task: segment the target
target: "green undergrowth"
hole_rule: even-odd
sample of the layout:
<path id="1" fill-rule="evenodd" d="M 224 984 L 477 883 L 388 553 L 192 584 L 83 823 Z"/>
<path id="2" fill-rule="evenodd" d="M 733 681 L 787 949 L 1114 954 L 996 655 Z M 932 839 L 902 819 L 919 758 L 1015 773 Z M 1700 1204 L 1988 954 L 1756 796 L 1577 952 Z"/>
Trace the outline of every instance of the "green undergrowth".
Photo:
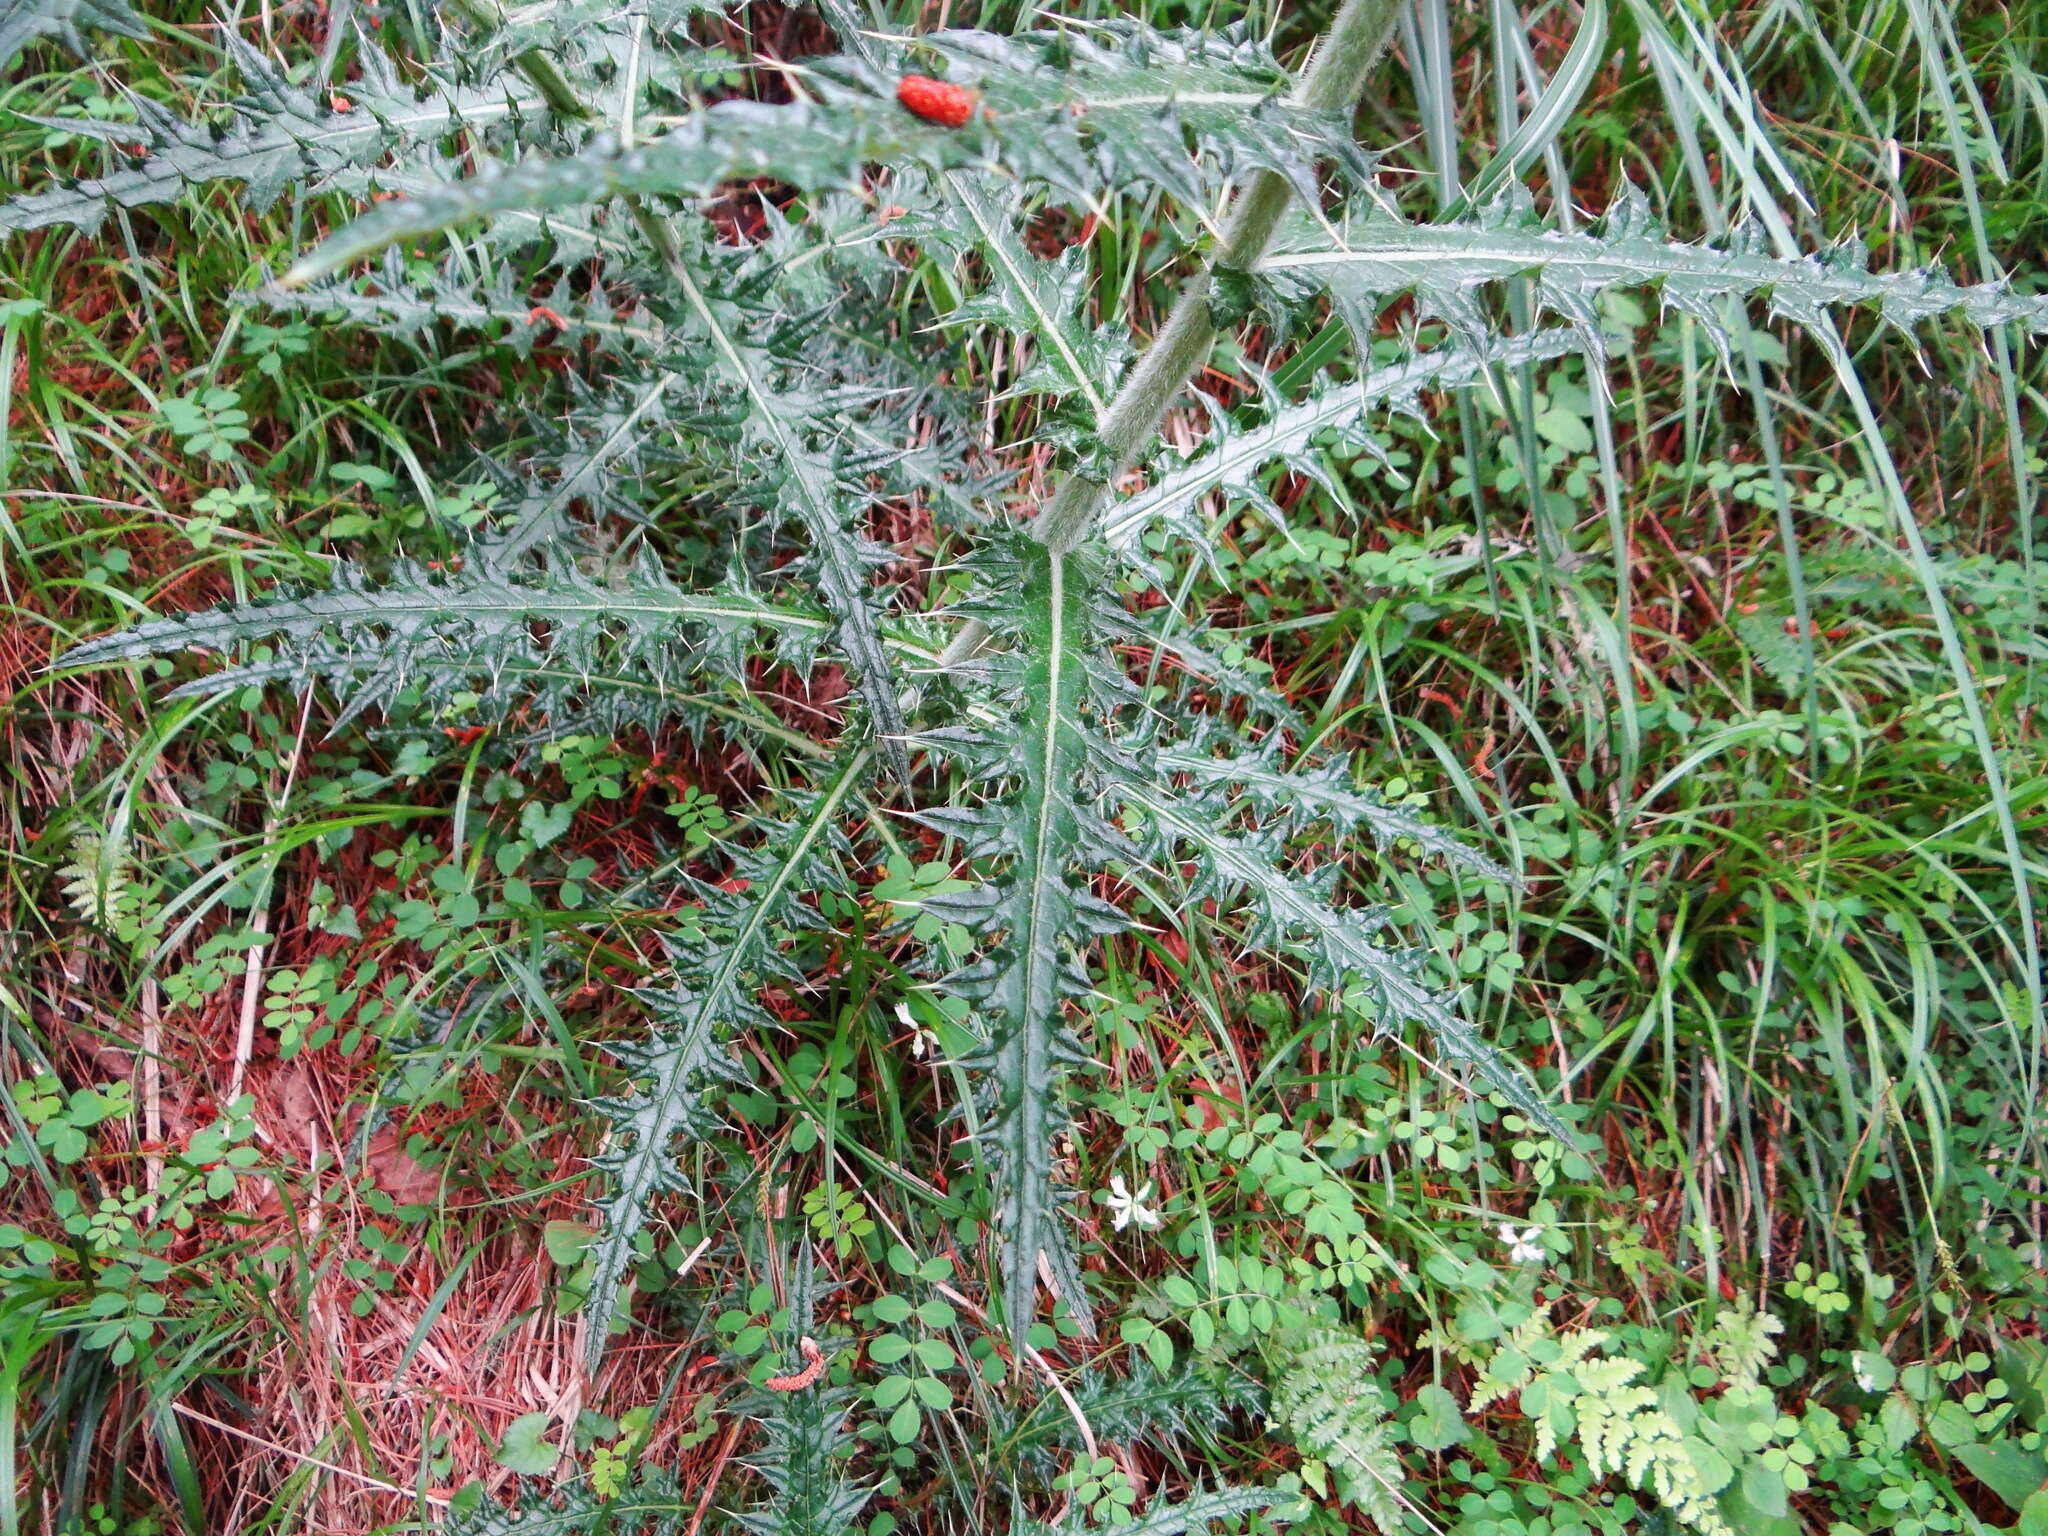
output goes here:
<path id="1" fill-rule="evenodd" d="M 1047 17 L 922 14 L 680 4 L 286 8 L 241 16 L 43 3 L 4 23 L 0 510 L 8 672 L 0 1348 L 0 1531 L 1085 1531 L 1640 1533 L 2048 1532 L 2040 909 L 2047 818 L 2037 253 L 2048 218 L 2040 18 L 1889 5 L 1403 9 L 1358 116 L 1270 107 L 1328 10 L 1179 6 Z M 1202 321 L 1221 333 L 1155 442 L 1115 443 L 1120 385 L 1228 232 L 1232 197 L 1270 171 L 1296 206 L 1265 257 L 1212 274 Z M 893 97 L 909 68 L 974 80 L 991 114 L 947 129 Z M 1103 496 L 1071 545 L 1025 511 Z"/>

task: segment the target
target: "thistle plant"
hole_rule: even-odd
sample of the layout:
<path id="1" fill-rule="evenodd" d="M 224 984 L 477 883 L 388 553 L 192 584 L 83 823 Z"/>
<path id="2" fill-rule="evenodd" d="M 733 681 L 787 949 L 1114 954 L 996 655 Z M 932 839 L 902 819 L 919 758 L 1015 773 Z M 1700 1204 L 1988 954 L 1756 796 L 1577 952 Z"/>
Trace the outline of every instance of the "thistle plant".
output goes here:
<path id="1" fill-rule="evenodd" d="M 1991 333 L 2048 330 L 2048 303 L 1931 271 L 1876 273 L 1853 244 L 1803 254 L 1744 227 L 1709 245 L 1671 239 L 1626 185 L 1590 227 L 1522 189 L 1541 140 L 1521 137 L 1434 223 L 1397 212 L 1353 123 L 1398 18 L 1393 0 L 1347 0 L 1293 75 L 1257 37 L 1114 22 L 892 36 L 827 0 L 841 51 L 779 68 L 788 101 L 702 100 L 698 85 L 726 62 L 689 41 L 695 0 L 553 0 L 503 13 L 483 2 L 440 9 L 447 49 L 402 59 L 362 31 L 345 95 L 225 37 L 242 89 L 222 120 L 65 125 L 145 152 L 95 177 L 32 191 L 0 209 L 0 233 L 98 222 L 219 180 L 259 208 L 288 193 L 340 194 L 365 208 L 246 301 L 429 344 L 466 331 L 575 349 L 571 404 L 480 467 L 497 500 L 457 562 L 370 567 L 338 558 L 324 586 L 146 622 L 73 649 L 73 667 L 202 650 L 219 659 L 181 695 L 265 685 L 327 689 L 342 721 L 369 712 L 432 728 L 497 727 L 506 752 L 537 735 L 682 730 L 774 760 L 744 827 L 679 876 L 664 976 L 641 990 L 646 1032 L 613 1047 L 621 1088 L 591 1104 L 603 1127 L 586 1337 L 597 1365 L 658 1200 L 685 1187 L 678 1158 L 717 1127 L 744 1036 L 776 1027 L 763 993 L 813 984 L 793 935 L 831 934 L 879 848 L 915 826 L 963 886 L 922 908 L 969 943 L 925 942 L 914 983 L 970 1004 L 968 1155 L 987 1179 L 988 1306 L 1020 1348 L 1051 1307 L 1090 1330 L 1089 1280 L 1062 1177 L 1073 1077 L 1093 1055 L 1077 1023 L 1104 942 L 1142 923 L 1207 920 L 1365 1029 L 1405 1038 L 1560 1140 L 1571 1138 L 1533 1074 L 1490 1045 L 1369 887 L 1370 853 L 1445 860 L 1477 881 L 1513 885 L 1514 873 L 1405 804 L 1390 803 L 1174 601 L 1145 552 L 1160 533 L 1202 554 L 1213 494 L 1258 501 L 1272 465 L 1322 474 L 1314 447 L 1333 433 L 1367 444 L 1376 412 L 1421 412 L 1571 353 L 1601 377 L 1611 292 L 1642 289 L 1690 318 L 1731 364 L 1748 356 L 1751 305 L 1806 330 L 1848 371 L 1835 313 L 1863 308 L 1902 330 L 1945 316 Z M 1199 231 L 1173 303 L 1136 355 L 1115 293 L 1091 326 L 1087 254 L 1034 255 L 1020 231 L 1041 209 L 1156 194 Z M 1354 338 L 1360 365 L 1290 397 L 1269 379 L 1186 453 L 1164 447 L 1161 432 L 1217 343 L 1252 319 L 1282 337 L 1332 319 Z M 947 324 L 1002 329 L 1029 363 L 1007 388 L 1039 402 L 1032 440 L 976 445 L 982 402 L 940 377 Z M 761 675 L 840 666 L 854 695 L 835 737 L 799 736 L 758 705 Z M 881 501 L 921 505 L 958 551 L 927 607 L 871 521 Z M 678 515 L 662 491 L 678 464 L 722 490 L 687 510 L 725 564 L 708 571 L 671 553 Z M 903 297 L 905 251 L 940 257 L 968 292 L 945 314 Z M 721 241 L 701 209 L 739 184 L 777 187 L 745 243 Z M 122 11 L 55 6 L 39 28 L 54 35 Z M 1042 494 L 1008 478 L 1032 454 L 1053 468 Z M 1392 327 L 1403 355 L 1365 357 Z"/>

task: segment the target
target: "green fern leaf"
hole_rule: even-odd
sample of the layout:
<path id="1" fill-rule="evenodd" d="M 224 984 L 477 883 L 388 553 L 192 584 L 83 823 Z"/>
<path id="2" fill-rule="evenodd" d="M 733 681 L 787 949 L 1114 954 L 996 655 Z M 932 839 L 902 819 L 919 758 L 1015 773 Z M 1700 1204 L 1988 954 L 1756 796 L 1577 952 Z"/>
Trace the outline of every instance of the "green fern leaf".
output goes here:
<path id="1" fill-rule="evenodd" d="M 1368 1341 L 1341 1328 L 1318 1324 L 1287 1340 L 1287 1356 L 1273 1390 L 1272 1415 L 1303 1452 L 1330 1467 L 1342 1497 L 1361 1511 L 1380 1531 L 1391 1534 L 1404 1528 L 1398 1491 L 1406 1476 L 1386 1422 L 1387 1397 L 1374 1375 L 1378 1360 Z"/>

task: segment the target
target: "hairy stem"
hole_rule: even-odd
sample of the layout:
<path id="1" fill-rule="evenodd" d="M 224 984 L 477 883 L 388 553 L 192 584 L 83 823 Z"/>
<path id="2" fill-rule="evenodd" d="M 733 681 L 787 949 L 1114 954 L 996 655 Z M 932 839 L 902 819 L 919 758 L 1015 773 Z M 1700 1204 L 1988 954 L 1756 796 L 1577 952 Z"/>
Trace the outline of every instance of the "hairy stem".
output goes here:
<path id="1" fill-rule="evenodd" d="M 1247 271 L 1268 245 L 1292 196 L 1287 180 L 1272 170 L 1260 170 L 1236 203 L 1220 242 L 1207 264 L 1185 284 L 1163 329 L 1130 371 L 1097 429 L 1108 471 L 1104 479 L 1077 473 L 1067 479 L 1032 528 L 1037 539 L 1058 554 L 1073 550 L 1092 532 L 1114 480 L 1130 467 L 1160 428 L 1166 412 L 1207 357 L 1216 332 L 1208 295 L 1217 270 Z M 1309 112 L 1342 112 L 1354 104 L 1386 46 L 1399 12 L 1398 0 L 1345 0 L 1293 93 L 1295 102 Z"/>

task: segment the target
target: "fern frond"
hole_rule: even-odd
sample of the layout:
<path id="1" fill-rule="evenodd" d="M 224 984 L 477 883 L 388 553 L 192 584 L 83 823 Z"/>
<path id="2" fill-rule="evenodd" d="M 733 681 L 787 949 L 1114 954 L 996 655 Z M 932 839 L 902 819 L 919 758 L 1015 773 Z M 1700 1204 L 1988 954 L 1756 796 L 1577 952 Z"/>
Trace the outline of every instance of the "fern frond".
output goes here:
<path id="1" fill-rule="evenodd" d="M 1395 1491 L 1406 1477 L 1386 1420 L 1388 1404 L 1374 1374 L 1378 1361 L 1369 1343 L 1356 1334 L 1334 1326 L 1316 1325 L 1286 1341 L 1286 1358 L 1273 1389 L 1271 1414 L 1303 1453 L 1327 1465 L 1335 1473 L 1340 1494 L 1385 1533 L 1402 1530 L 1402 1512 Z"/>
<path id="2" fill-rule="evenodd" d="M 57 872 L 63 894 L 77 916 L 124 943 L 136 943 L 154 912 L 153 887 L 138 880 L 135 861 L 126 839 L 95 831 L 80 831 L 70 838 L 69 861 Z"/>
<path id="3" fill-rule="evenodd" d="M 1569 1404 L 1589 1470 L 1597 1477 L 1616 1472 L 1642 1491 L 1650 1493 L 1682 1523 L 1706 1536 L 1735 1536 L 1712 1497 L 1719 1488 L 1710 1486 L 1692 1457 L 1680 1425 L 1661 1407 L 1657 1390 L 1636 1381 L 1643 1368 L 1639 1361 L 1608 1358 L 1584 1361 L 1572 1373 L 1578 1389 Z"/>
<path id="4" fill-rule="evenodd" d="M 770 603 L 738 585 L 711 592 L 686 591 L 645 561 L 602 581 L 574 571 L 497 573 L 472 568 L 448 575 L 403 565 L 381 584 L 357 566 L 338 564 L 333 587 L 301 596 L 233 605 L 148 623 L 77 646 L 64 657 L 66 665 L 90 665 L 196 649 L 225 653 L 263 641 L 271 654 L 185 684 L 179 693 L 211 693 L 260 681 L 325 682 L 344 700 L 343 721 L 371 708 L 391 708 L 410 689 L 430 708 L 450 707 L 458 693 L 478 693 L 508 713 L 520 703 L 506 684 L 537 671 L 596 684 L 615 676 L 650 683 L 664 693 L 684 693 L 702 671 L 739 673 L 748 642 L 766 631 L 785 660 L 800 664 L 813 655 L 829 624 L 822 614 Z"/>
<path id="5" fill-rule="evenodd" d="M 1474 1384 L 1467 1410 L 1474 1415 L 1522 1391 L 1535 1379 L 1540 1367 L 1547 1374 L 1569 1373 L 1607 1342 L 1609 1335 L 1602 1330 L 1587 1329 L 1558 1333 L 1543 1312 L 1537 1312 L 1513 1329 L 1488 1356 Z M 1538 1460 L 1548 1454 L 1539 1447 Z"/>
<path id="6" fill-rule="evenodd" d="M 361 78 L 350 82 L 347 108 L 336 108 L 325 92 L 292 83 L 280 66 L 229 32 L 222 39 L 246 86 L 225 129 L 184 121 L 147 97 L 132 97 L 140 122 L 51 121 L 50 125 L 124 145 L 140 141 L 149 147 L 141 163 L 103 177 L 85 179 L 0 204 L 0 235 L 63 224 L 91 231 L 116 207 L 130 209 L 172 202 L 190 187 L 214 181 L 240 182 L 244 203 L 260 211 L 291 186 L 319 191 L 347 172 L 372 167 L 389 155 L 437 143 L 455 133 L 475 134 L 482 143 L 505 145 L 545 135 L 548 105 L 539 91 L 517 76 L 473 86 L 430 77 L 422 87 L 404 82 L 377 49 L 363 50 Z"/>
<path id="7" fill-rule="evenodd" d="M 1483 378 L 1488 365 L 1512 366 L 1557 358 L 1582 349 L 1582 343 L 1566 330 L 1554 329 L 1505 340 L 1486 353 L 1461 344 L 1439 348 L 1391 365 L 1369 369 L 1354 381 L 1326 383 L 1308 400 L 1276 410 L 1265 422 L 1241 428 L 1219 413 L 1210 432 L 1190 455 L 1154 465 L 1149 486 L 1110 505 L 1100 526 L 1105 540 L 1119 551 L 1134 551 L 1144 534 L 1157 524 L 1194 537 L 1206 533 L 1192 517 L 1197 501 L 1214 490 L 1255 507 L 1280 527 L 1287 519 L 1258 482 L 1264 470 L 1276 461 L 1321 482 L 1326 472 L 1310 448 L 1327 432 L 1350 429 L 1377 409 L 1420 416 L 1419 399 L 1426 391 L 1462 388 Z"/>
<path id="8" fill-rule="evenodd" d="M 733 1031 L 774 1027 L 755 995 L 766 979 L 801 980 L 779 948 L 783 928 L 818 925 L 820 917 L 796 898 L 802 891 L 837 890 L 844 884 L 835 856 L 842 840 L 838 825 L 846 799 L 868 767 L 869 750 L 849 751 L 819 788 L 795 797 L 797 813 L 768 839 L 737 856 L 731 877 L 720 886 L 696 885 L 702 905 L 688 932 L 671 939 L 672 983 L 636 993 L 654 1012 L 656 1029 L 649 1039 L 612 1047 L 630 1078 L 648 1085 L 639 1093 L 599 1100 L 594 1107 L 611 1127 L 607 1148 L 595 1162 L 607 1179 L 602 1226 L 587 1249 L 594 1268 L 585 1305 L 589 1319 L 588 1364 L 593 1371 L 603 1351 L 619 1290 L 634 1260 L 633 1242 L 656 1195 L 689 1189 L 673 1158 L 677 1138 L 702 1139 L 718 1122 L 702 1096 L 713 1087 L 745 1080 L 725 1050 Z"/>
<path id="9" fill-rule="evenodd" d="M 729 100 L 692 113 L 661 139 L 627 148 L 605 139 L 572 158 L 542 159 L 377 209 L 315 248 L 287 274 L 287 284 L 307 282 L 393 242 L 510 211 L 539 212 L 629 196 L 704 196 L 728 182 L 768 177 L 805 189 L 855 188 L 870 163 L 939 171 L 967 166 L 993 167 L 1085 197 L 1109 184 L 1158 186 L 1192 207 L 1204 206 L 1205 181 L 1193 156 L 1203 157 L 1230 179 L 1264 167 L 1280 173 L 1309 199 L 1317 194 L 1317 162 L 1331 159 L 1360 182 L 1371 169 L 1338 114 L 1312 114 L 1280 99 L 1289 79 L 1263 47 L 1240 30 L 1222 34 L 1160 32 L 1130 20 L 1010 37 L 965 31 L 928 33 L 885 65 L 845 56 L 810 63 L 802 79 L 812 98 L 785 106 Z M 927 123 L 896 103 L 895 82 L 934 53 L 948 63 L 948 79 L 977 91 L 982 111 L 958 129 Z"/>
<path id="10" fill-rule="evenodd" d="M 11 63 L 21 50 L 40 37 L 55 37 L 82 59 L 90 56 L 84 34 L 87 29 L 113 32 L 143 41 L 149 37 L 143 20 L 126 0 L 11 0 L 4 14 L 0 14 L 0 69 Z"/>
<path id="11" fill-rule="evenodd" d="M 1937 268 L 1874 274 L 1859 241 L 1790 260 L 1767 253 L 1760 230 L 1745 227 L 1722 246 L 1668 241 L 1641 191 L 1626 185 L 1595 228 L 1571 234 L 1538 226 L 1526 197 L 1499 204 L 1472 221 L 1445 225 L 1415 224 L 1377 213 L 1349 226 L 1305 228 L 1258 264 L 1264 277 L 1327 289 L 1339 306 L 1356 315 L 1375 315 L 1390 297 L 1411 293 L 1422 316 L 1441 318 L 1469 336 L 1484 337 L 1491 328 L 1479 301 L 1482 290 L 1512 278 L 1524 279 L 1535 307 L 1565 318 L 1596 355 L 1601 349 L 1596 299 L 1614 288 L 1654 286 L 1668 305 L 1696 319 L 1725 355 L 1728 338 L 1723 301 L 1765 298 L 1773 315 L 1825 336 L 1830 309 L 1871 305 L 1886 323 L 1905 332 L 1926 319 L 1952 313 L 1982 329 L 2013 322 L 2034 333 L 2048 331 L 2048 297 L 2026 297 L 2002 283 L 1959 285 Z"/>

